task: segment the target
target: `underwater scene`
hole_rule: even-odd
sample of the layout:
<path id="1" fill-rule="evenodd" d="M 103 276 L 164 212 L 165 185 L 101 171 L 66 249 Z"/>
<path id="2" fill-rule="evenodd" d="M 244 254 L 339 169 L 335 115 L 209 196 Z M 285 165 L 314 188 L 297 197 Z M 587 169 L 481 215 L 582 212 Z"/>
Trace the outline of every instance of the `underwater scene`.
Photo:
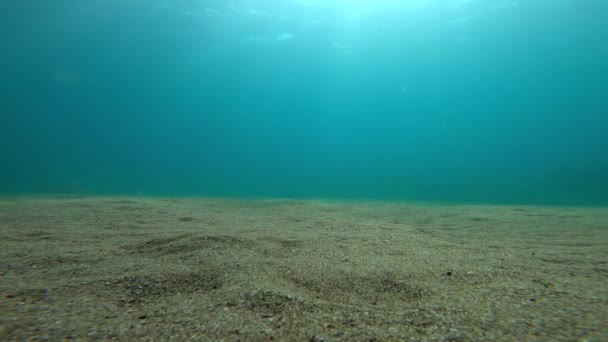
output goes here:
<path id="1" fill-rule="evenodd" d="M 0 7 L 0 340 L 397 341 L 608 341 L 608 1 L 597 0 L 5 0 Z"/>

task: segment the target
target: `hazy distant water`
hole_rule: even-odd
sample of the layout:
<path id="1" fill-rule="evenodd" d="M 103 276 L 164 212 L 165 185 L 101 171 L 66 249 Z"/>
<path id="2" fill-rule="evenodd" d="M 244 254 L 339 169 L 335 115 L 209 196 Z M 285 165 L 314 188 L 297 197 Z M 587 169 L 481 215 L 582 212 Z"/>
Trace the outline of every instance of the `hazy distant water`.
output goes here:
<path id="1" fill-rule="evenodd" d="M 608 202 L 608 2 L 601 0 L 571 0 L 251 1 L 100 1 L 55 1 L 11 0 L 0 2 L 0 192 L 79 192 L 166 195 L 211 195 L 445 200 L 454 201 L 595 204 Z"/>

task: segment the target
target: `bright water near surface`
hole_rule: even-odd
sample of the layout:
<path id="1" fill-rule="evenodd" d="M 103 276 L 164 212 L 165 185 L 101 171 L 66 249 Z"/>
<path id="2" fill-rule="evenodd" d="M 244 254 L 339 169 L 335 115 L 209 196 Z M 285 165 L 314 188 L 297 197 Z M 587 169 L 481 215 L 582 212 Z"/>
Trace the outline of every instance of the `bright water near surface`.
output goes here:
<path id="1" fill-rule="evenodd" d="M 58 1 L 8 0 L 0 2 L 0 193 L 68 193 L 268 197 L 390 199 L 494 203 L 577 204 L 608 204 L 608 2 L 604 0 L 327 0 L 241 1 L 120 0 Z"/>

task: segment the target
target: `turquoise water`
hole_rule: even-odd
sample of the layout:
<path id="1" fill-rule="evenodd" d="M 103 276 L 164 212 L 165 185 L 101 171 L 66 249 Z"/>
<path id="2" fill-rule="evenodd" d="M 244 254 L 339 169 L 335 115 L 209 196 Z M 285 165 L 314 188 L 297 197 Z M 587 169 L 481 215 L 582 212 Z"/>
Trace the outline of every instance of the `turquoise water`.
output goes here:
<path id="1" fill-rule="evenodd" d="M 265 1 L 154 1 L 150 0 L 44 1 L 21 0 L 0 2 L 0 116 L 0 193 L 72 193 L 211 196 L 385 199 L 497 203 L 574 204 L 607 204 L 608 198 L 608 2 L 601 0 L 488 0 L 335 1 L 305 0 Z"/>

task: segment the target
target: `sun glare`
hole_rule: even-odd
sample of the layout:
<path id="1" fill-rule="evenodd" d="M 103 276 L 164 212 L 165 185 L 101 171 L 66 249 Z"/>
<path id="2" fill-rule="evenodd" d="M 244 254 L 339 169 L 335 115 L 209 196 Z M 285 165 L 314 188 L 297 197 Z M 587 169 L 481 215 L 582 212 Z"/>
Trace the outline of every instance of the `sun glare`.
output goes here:
<path id="1" fill-rule="evenodd" d="M 303 6 L 329 7 L 340 8 L 371 8 L 391 6 L 409 6 L 416 5 L 429 1 L 427 0 L 296 0 L 296 4 Z"/>

